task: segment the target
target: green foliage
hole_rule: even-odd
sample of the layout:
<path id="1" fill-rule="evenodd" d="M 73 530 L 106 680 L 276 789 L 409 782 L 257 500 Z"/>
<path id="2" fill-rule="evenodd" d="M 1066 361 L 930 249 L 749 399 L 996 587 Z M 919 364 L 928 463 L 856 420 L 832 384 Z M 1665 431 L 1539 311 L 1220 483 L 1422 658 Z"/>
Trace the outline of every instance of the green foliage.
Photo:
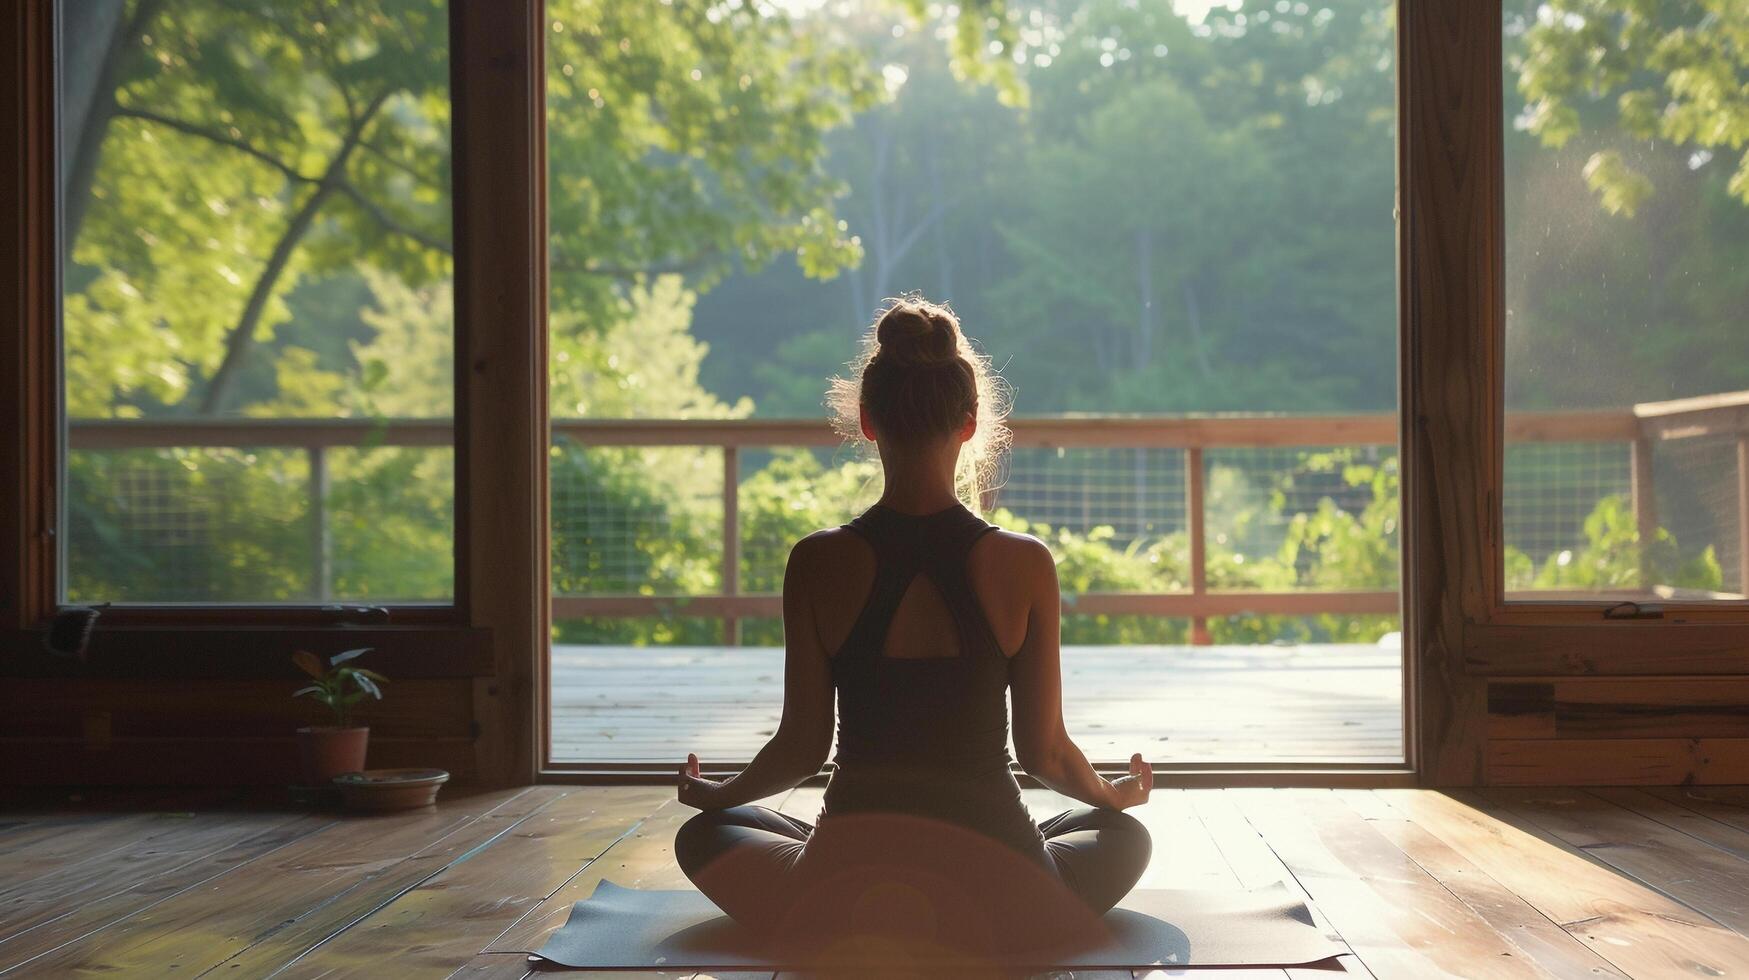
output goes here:
<path id="1" fill-rule="evenodd" d="M 1666 141 L 1685 150 L 1727 153 L 1734 157 L 1729 192 L 1749 204 L 1749 107 L 1749 6 L 1735 0 L 1536 0 L 1519 22 L 1524 47 L 1511 63 L 1526 103 L 1523 126 L 1549 146 L 1560 147 L 1590 131 L 1615 126 L 1635 141 Z M 1594 150 L 1584 170 L 1586 180 L 1608 210 L 1630 214 L 1653 192 L 1653 179 L 1607 148 Z"/>
<path id="2" fill-rule="evenodd" d="M 368 652 L 372 648 L 359 648 L 336 654 L 325 661 L 307 650 L 293 653 L 292 662 L 312 679 L 312 683 L 294 692 L 294 697 L 308 697 L 325 706 L 334 714 L 335 728 L 351 727 L 353 706 L 367 697 L 378 700 L 382 698 L 381 685 L 388 679 L 379 673 L 361 667 L 349 666 L 349 662 Z"/>
<path id="3" fill-rule="evenodd" d="M 1723 572 L 1711 544 L 1696 555 L 1684 556 L 1672 534 L 1665 528 L 1656 528 L 1651 542 L 1641 541 L 1630 500 L 1616 494 L 1601 498 L 1583 523 L 1584 545 L 1577 551 L 1563 550 L 1548 557 L 1539 570 L 1525 553 L 1509 547 L 1506 562 L 1507 589 L 1512 590 L 1573 590 L 1602 593 L 1639 590 L 1661 584 L 1675 589 L 1714 592 L 1722 590 Z"/>

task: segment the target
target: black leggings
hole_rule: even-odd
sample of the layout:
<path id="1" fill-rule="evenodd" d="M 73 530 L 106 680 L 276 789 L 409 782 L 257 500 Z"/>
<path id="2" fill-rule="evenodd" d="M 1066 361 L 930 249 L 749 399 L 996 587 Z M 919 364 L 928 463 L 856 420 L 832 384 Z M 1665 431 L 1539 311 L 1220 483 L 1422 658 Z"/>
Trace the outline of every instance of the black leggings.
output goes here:
<path id="1" fill-rule="evenodd" d="M 933 827 L 922 832 L 902 824 L 877 825 L 873 833 L 839 847 L 836 856 L 808 823 L 764 807 L 743 806 L 697 814 L 681 827 L 676 840 L 676 858 L 685 875 L 730 916 L 763 931 L 779 929 L 796 902 L 806 903 L 810 884 L 837 867 L 869 861 L 871 851 L 880 856 L 880 874 L 890 870 L 893 852 L 902 851 L 917 864 L 935 867 L 937 878 L 981 878 L 986 886 L 980 898 L 970 889 L 959 896 L 974 903 L 994 902 L 1028 910 L 1008 918 L 1063 917 L 1046 911 L 1045 892 L 1068 892 L 1082 917 L 1103 915 L 1131 890 L 1147 867 L 1152 844 L 1145 826 L 1125 812 L 1077 807 L 1039 823 L 1049 874 L 1002 845 L 989 844 L 987 852 L 1005 854 L 993 872 L 989 861 L 981 863 L 975 852 L 986 849 Z"/>

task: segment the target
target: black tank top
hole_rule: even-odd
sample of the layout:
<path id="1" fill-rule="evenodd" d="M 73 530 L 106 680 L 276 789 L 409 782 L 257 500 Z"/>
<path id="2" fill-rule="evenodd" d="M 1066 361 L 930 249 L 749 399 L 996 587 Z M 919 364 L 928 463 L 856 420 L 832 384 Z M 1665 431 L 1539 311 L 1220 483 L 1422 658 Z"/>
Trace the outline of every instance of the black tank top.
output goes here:
<path id="1" fill-rule="evenodd" d="M 831 665 L 839 718 L 836 770 L 826 789 L 822 821 L 839 813 L 894 812 L 943 820 L 974 830 L 1042 859 L 1042 840 L 1022 802 L 1007 748 L 1009 663 L 990 628 L 965 570 L 972 544 L 995 528 L 961 505 L 922 517 L 904 514 L 878 504 L 845 526 L 869 542 L 876 558 L 876 575 L 863 609 Z M 926 576 L 948 609 L 956 635 L 958 655 L 898 657 L 883 655 L 889 626 L 907 590 L 918 575 Z"/>

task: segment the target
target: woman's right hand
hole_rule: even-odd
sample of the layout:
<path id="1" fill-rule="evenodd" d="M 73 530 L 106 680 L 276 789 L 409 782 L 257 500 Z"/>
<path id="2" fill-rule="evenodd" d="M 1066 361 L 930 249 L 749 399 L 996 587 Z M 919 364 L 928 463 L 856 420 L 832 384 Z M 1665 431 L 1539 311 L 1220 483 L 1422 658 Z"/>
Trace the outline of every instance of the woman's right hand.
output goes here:
<path id="1" fill-rule="evenodd" d="M 1128 775 L 1107 782 L 1111 798 L 1110 809 L 1123 810 L 1146 803 L 1154 783 L 1152 768 L 1138 752 L 1131 757 Z"/>
<path id="2" fill-rule="evenodd" d="M 679 771 L 678 799 L 682 804 L 702 810 L 723 809 L 720 799 L 726 782 L 702 777 L 698 756 L 689 753 L 686 763 Z"/>

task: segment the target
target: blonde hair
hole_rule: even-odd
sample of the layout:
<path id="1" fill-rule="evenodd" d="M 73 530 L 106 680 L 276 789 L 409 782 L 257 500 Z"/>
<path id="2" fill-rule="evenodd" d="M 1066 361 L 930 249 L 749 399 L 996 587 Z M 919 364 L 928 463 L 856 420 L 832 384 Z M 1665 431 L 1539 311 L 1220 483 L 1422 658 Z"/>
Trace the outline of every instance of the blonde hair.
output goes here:
<path id="1" fill-rule="evenodd" d="M 969 417 L 977 419 L 974 435 L 961 449 L 955 476 L 957 493 L 975 506 L 981 493 L 994 487 L 1003 454 L 1012 436 L 1005 422 L 1009 407 L 1009 387 L 960 329 L 958 318 L 946 305 L 929 302 L 916 292 L 888 300 L 862 340 L 857 357 L 849 362 L 850 376 L 831 379 L 826 401 L 835 429 L 850 442 L 864 442 L 859 413 L 865 409 L 875 432 L 882 440 L 898 446 L 914 445 L 957 432 Z"/>

